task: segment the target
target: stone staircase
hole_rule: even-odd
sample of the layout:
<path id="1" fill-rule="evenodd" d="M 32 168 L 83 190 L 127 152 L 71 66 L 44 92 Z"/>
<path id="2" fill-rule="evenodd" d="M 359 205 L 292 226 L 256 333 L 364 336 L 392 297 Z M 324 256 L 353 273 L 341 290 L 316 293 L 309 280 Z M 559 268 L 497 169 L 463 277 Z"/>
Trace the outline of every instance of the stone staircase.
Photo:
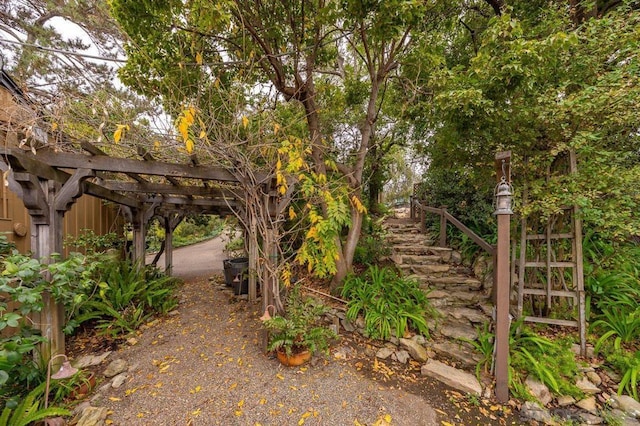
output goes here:
<path id="1" fill-rule="evenodd" d="M 492 309 L 488 293 L 482 280 L 476 277 L 472 268 L 462 264 L 461 255 L 450 248 L 435 246 L 433 237 L 421 233 L 416 224 L 405 218 L 389 218 L 385 223 L 387 234 L 386 240 L 391 250 L 390 258 L 404 275 L 415 278 L 441 316 L 430 324 L 437 342 L 433 346 L 433 350 L 444 352 L 448 355 L 470 364 L 474 362 L 469 356 L 469 352 L 459 347 L 458 338 L 476 339 L 477 335 L 476 328 L 490 321 Z M 455 356 L 458 351 L 460 356 Z M 449 339 L 438 339 L 443 337 Z"/>

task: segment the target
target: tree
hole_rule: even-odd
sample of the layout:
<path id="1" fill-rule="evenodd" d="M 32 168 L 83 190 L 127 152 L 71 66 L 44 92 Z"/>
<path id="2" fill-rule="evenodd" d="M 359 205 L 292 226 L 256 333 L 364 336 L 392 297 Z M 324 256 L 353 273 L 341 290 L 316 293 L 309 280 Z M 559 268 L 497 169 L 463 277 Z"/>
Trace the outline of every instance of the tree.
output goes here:
<path id="1" fill-rule="evenodd" d="M 50 95 L 57 92 L 72 93 L 86 93 L 111 84 L 114 77 L 114 68 L 102 62 L 78 56 L 76 52 L 82 55 L 90 46 L 98 51 L 92 55 L 115 59 L 122 52 L 121 47 L 122 34 L 110 16 L 105 1 L 83 0 L 71 2 L 55 0 L 7 0 L 0 4 L 0 43 L 5 53 L 5 64 L 15 77 L 19 81 L 38 95 Z"/>
<path id="2" fill-rule="evenodd" d="M 580 205 L 587 226 L 597 227 L 603 236 L 623 238 L 640 233 L 640 218 L 635 214 L 640 200 L 637 185 L 640 173 L 638 126 L 639 76 L 638 40 L 636 35 L 640 22 L 637 2 L 610 2 L 589 10 L 582 2 L 576 7 L 551 1 L 523 2 L 508 2 L 497 15 L 487 4 L 476 3 L 458 17 L 458 25 L 442 23 L 456 29 L 448 38 L 425 37 L 419 53 L 438 66 L 417 69 L 405 67 L 407 81 L 417 82 L 421 94 L 411 112 L 425 123 L 423 134 L 428 135 L 428 144 L 425 148 L 430 155 L 430 168 L 434 173 L 463 175 L 490 199 L 493 179 L 489 174 L 494 153 L 506 149 L 512 150 L 515 160 L 514 169 L 517 188 L 528 187 L 528 204 L 519 213 L 545 218 L 560 211 L 561 205 Z M 560 168 L 572 150 L 578 155 L 578 174 L 570 175 Z"/>
<path id="3" fill-rule="evenodd" d="M 215 117 L 216 122 L 230 122 L 240 114 L 258 111 L 266 104 L 255 105 L 256 93 L 275 90 L 268 98 L 277 110 L 281 99 L 299 105 L 304 122 L 300 136 L 308 143 L 314 174 L 342 182 L 348 193 L 350 216 L 348 223 L 333 227 L 333 234 L 327 234 L 337 255 L 328 261 L 326 272 L 334 273 L 333 288 L 338 284 L 350 269 L 363 220 L 362 195 L 363 173 L 371 142 L 381 111 L 381 97 L 413 42 L 415 33 L 423 28 L 425 20 L 436 19 L 435 13 L 430 16 L 428 3 L 399 0 L 376 2 L 350 0 L 339 3 L 314 0 L 263 2 L 254 0 L 167 2 L 113 0 L 113 14 L 132 41 L 127 46 L 129 61 L 121 73 L 123 80 L 142 93 L 163 97 L 165 104 L 175 111 L 180 104 L 195 103 L 201 112 L 228 111 L 226 118 Z M 321 200 L 321 214 L 326 218 L 330 214 L 326 199 Z M 344 110 L 329 102 L 342 97 Z M 348 228 L 346 238 L 342 238 L 343 225 Z"/>

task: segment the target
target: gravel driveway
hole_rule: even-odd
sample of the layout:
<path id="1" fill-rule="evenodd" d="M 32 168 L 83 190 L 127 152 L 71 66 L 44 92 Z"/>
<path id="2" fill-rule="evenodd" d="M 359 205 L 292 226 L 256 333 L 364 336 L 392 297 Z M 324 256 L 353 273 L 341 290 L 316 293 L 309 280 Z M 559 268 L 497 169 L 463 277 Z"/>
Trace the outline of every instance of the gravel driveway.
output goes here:
<path id="1" fill-rule="evenodd" d="M 188 279 L 181 291 L 181 304 L 172 315 L 157 321 L 140 331 L 134 345 L 126 345 L 109 359 L 123 358 L 130 366 L 125 383 L 116 389 L 110 387 L 102 392 L 94 404 L 109 407 L 108 421 L 115 425 L 383 425 L 391 424 L 399 426 L 439 425 L 435 411 L 423 398 L 366 378 L 349 362 L 356 354 L 337 343 L 328 358 L 315 358 L 313 363 L 301 367 L 291 368 L 281 366 L 276 359 L 263 353 L 259 347 L 260 305 L 237 299 L 222 283 L 222 257 L 220 240 L 216 239 L 174 251 L 174 274 Z M 213 280 L 205 279 L 212 273 L 216 274 Z"/>

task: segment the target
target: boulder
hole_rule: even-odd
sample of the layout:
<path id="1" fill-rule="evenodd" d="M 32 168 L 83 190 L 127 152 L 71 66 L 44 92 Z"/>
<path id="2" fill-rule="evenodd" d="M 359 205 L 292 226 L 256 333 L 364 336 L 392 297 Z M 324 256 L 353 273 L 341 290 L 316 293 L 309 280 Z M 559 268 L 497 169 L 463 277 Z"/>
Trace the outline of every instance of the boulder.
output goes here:
<path id="1" fill-rule="evenodd" d="M 476 377 L 474 375 L 464 371 L 456 369 L 441 362 L 429 359 L 422 367 L 421 370 L 422 375 L 428 376 L 436 379 L 458 390 L 475 395 L 481 396 L 482 388 Z"/>
<path id="2" fill-rule="evenodd" d="M 586 394 L 591 395 L 596 394 L 601 392 L 601 390 L 595 385 L 586 377 L 582 377 L 576 382 L 576 386 L 582 391 Z"/>
<path id="3" fill-rule="evenodd" d="M 526 401 L 522 406 L 520 411 L 520 415 L 524 418 L 534 420 L 545 424 L 550 425 L 555 423 L 549 411 L 537 403 L 530 401 Z"/>
<path id="4" fill-rule="evenodd" d="M 121 373 L 126 371 L 128 367 L 126 361 L 122 359 L 116 359 L 110 363 L 104 371 L 103 374 L 105 377 L 110 378 L 115 376 Z"/>
<path id="5" fill-rule="evenodd" d="M 613 395 L 611 398 L 612 406 L 619 409 L 619 410 L 628 415 L 635 418 L 640 418 L 640 402 L 636 401 L 631 397 L 627 395 Z"/>
<path id="6" fill-rule="evenodd" d="M 387 347 L 382 347 L 384 348 L 380 348 L 376 353 L 376 357 L 380 359 L 386 359 L 394 353 L 394 350 Z"/>
<path id="7" fill-rule="evenodd" d="M 597 407 L 596 400 L 594 396 L 591 396 L 579 401 L 574 405 L 584 410 L 589 412 L 594 413 L 597 411 Z"/>
<path id="8" fill-rule="evenodd" d="M 533 376 L 528 376 L 525 382 L 525 385 L 528 389 L 531 394 L 544 406 L 548 405 L 551 402 L 552 398 L 551 394 L 547 386 L 538 380 L 532 377 Z"/>
<path id="9" fill-rule="evenodd" d="M 102 425 L 108 414 L 108 409 L 105 407 L 88 407 L 83 410 L 81 417 L 77 423 L 77 426 L 89 426 Z"/>
<path id="10" fill-rule="evenodd" d="M 407 350 L 413 359 L 419 362 L 426 362 L 428 358 L 426 349 L 421 345 L 414 340 L 401 338 L 400 337 L 399 342 L 401 347 Z"/>

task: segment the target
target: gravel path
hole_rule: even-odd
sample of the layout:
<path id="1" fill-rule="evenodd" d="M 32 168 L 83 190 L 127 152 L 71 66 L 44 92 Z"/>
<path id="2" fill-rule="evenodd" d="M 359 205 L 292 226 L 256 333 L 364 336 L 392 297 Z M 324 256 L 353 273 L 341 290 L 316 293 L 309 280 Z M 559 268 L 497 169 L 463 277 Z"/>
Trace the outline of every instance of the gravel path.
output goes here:
<path id="1" fill-rule="evenodd" d="M 435 411 L 423 398 L 366 378 L 351 364 L 350 359 L 339 359 L 336 354 L 345 352 L 340 343 L 336 344 L 328 358 L 315 358 L 314 363 L 294 368 L 282 367 L 274 357 L 263 354 L 259 347 L 259 305 L 235 298 L 222 284 L 222 276 L 218 274 L 212 282 L 202 278 L 190 279 L 181 290 L 181 302 L 175 314 L 154 322 L 140 331 L 135 344 L 126 345 L 108 359 L 122 358 L 130 364 L 130 370 L 126 382 L 119 389 L 107 388 L 93 404 L 108 407 L 110 411 L 108 419 L 115 425 L 366 425 L 392 425 L 400 426 L 439 425 Z M 195 258 L 182 248 L 174 253 L 176 272 L 187 264 L 179 259 L 186 253 L 186 258 Z M 187 277 L 201 276 L 201 271 L 186 267 Z M 210 262 L 213 269 L 221 269 L 221 258 Z"/>

